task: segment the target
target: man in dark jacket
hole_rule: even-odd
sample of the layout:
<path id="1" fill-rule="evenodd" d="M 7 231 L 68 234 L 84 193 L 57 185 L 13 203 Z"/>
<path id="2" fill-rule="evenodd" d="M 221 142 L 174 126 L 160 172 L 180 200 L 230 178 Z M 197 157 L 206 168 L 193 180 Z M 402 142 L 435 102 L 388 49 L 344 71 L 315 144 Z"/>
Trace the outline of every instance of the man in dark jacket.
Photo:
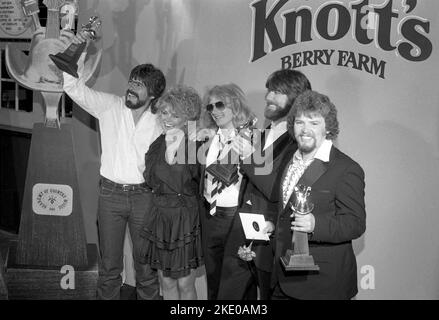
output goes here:
<path id="1" fill-rule="evenodd" d="M 311 89 L 311 84 L 304 74 L 296 70 L 277 70 L 268 77 L 265 87 L 267 91 L 265 97 L 266 105 L 263 116 L 271 123 L 260 135 L 260 139 L 255 138 L 257 151 L 249 158 L 242 150 L 249 150 L 242 145 L 247 143 L 245 139 L 240 137 L 231 146 L 246 159 L 240 165 L 241 171 L 249 180 L 243 199 L 240 212 L 263 214 L 267 223 L 266 233 L 272 234 L 277 220 L 278 180 L 281 173 L 280 164 L 284 154 L 292 154 L 298 148 L 293 138 L 288 134 L 286 117 L 297 96 L 303 92 Z M 256 284 L 259 288 L 260 299 L 267 300 L 271 297 L 270 283 L 273 264 L 273 250 L 271 241 L 253 241 L 252 248 L 256 255 L 253 261 L 243 261 L 237 254 L 239 247 L 250 243 L 246 240 L 239 215 L 235 215 L 233 225 L 226 246 L 221 283 L 219 294 L 219 299 L 256 299 Z"/>
<path id="2" fill-rule="evenodd" d="M 351 241 L 364 234 L 366 226 L 366 216 L 364 198 L 364 173 L 360 165 L 332 145 L 339 132 L 336 109 L 327 96 L 309 90 L 297 98 L 288 116 L 288 129 L 298 143 L 298 149 L 292 156 L 284 157 L 281 167 L 284 168 L 279 183 L 280 184 L 278 209 L 279 213 L 276 228 L 275 265 L 272 284 L 274 287 L 272 299 L 350 299 L 357 294 L 357 265 Z M 284 256 L 287 249 L 291 248 L 292 231 L 309 233 L 309 253 L 319 267 L 320 271 L 286 271 L 280 261 L 280 257 Z M 291 207 L 294 189 L 298 184 L 311 187 L 311 201 L 314 205 L 312 212 L 304 215 L 294 213 Z"/>

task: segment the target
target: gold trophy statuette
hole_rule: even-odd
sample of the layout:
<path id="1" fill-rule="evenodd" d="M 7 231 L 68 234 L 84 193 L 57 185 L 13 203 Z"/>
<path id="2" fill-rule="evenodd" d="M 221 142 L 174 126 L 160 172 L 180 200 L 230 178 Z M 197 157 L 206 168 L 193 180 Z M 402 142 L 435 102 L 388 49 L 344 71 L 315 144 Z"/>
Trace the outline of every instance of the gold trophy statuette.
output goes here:
<path id="1" fill-rule="evenodd" d="M 281 262 L 286 271 L 319 271 L 319 266 L 314 263 L 313 257 L 309 254 L 308 233 L 299 231 L 293 231 L 292 244 L 293 249 L 287 249 L 285 256 L 281 257 Z M 309 197 L 311 191 L 311 187 L 302 185 L 297 185 L 294 189 L 294 200 L 291 207 L 293 210 L 295 215 L 305 215 L 311 213 L 314 207 L 314 204 L 310 202 Z"/>
<path id="2" fill-rule="evenodd" d="M 56 66 L 61 70 L 77 78 L 79 77 L 77 72 L 78 68 L 77 63 L 80 57 L 86 46 L 86 42 L 79 44 L 73 43 L 63 52 L 55 54 L 49 54 L 49 56 Z M 87 24 L 83 25 L 81 31 L 83 35 L 90 40 L 96 40 L 97 38 L 96 34 L 98 29 L 101 25 L 101 22 L 97 16 L 92 16 Z"/>

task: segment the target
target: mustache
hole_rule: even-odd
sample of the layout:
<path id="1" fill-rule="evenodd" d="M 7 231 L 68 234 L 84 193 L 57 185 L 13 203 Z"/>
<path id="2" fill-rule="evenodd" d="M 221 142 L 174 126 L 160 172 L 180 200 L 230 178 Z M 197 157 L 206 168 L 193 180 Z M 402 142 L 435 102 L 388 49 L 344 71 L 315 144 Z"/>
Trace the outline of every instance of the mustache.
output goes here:
<path id="1" fill-rule="evenodd" d="M 135 97 L 139 99 L 139 97 L 137 93 L 129 89 L 126 91 L 126 95 L 131 94 L 135 96 Z"/>

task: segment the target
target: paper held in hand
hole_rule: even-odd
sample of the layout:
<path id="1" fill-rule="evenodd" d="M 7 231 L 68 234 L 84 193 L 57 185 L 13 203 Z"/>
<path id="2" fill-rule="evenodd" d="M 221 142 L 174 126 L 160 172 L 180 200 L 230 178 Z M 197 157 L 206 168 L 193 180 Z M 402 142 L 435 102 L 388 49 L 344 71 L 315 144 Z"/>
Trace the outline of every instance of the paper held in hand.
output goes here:
<path id="1" fill-rule="evenodd" d="M 239 214 L 246 238 L 246 239 L 251 240 L 262 240 L 269 241 L 269 237 L 268 234 L 263 232 L 263 231 L 266 226 L 265 217 L 261 214 L 246 213 L 240 212 Z"/>

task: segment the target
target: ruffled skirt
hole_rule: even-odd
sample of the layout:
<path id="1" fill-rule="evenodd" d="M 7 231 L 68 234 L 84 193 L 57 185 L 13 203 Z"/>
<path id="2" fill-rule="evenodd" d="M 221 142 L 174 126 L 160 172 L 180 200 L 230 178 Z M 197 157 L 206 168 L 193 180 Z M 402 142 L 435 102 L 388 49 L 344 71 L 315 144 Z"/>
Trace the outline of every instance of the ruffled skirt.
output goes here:
<path id="1" fill-rule="evenodd" d="M 191 270 L 203 265 L 203 259 L 201 239 L 201 230 L 199 216 L 199 207 L 197 197 L 173 196 L 154 196 L 152 209 L 146 213 L 144 224 L 140 234 L 144 239 L 139 258 L 142 262 L 149 264 L 154 269 L 162 270 L 163 276 L 176 279 L 190 275 Z"/>

